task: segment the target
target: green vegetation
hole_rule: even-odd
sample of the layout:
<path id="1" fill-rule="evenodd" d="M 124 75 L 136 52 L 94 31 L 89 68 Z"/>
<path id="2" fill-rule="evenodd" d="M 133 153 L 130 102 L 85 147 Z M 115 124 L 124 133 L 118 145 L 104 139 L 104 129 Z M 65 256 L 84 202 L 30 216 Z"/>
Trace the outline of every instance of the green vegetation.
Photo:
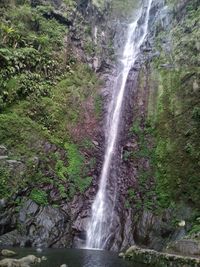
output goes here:
<path id="1" fill-rule="evenodd" d="M 199 203 L 199 193 L 198 191 L 199 175 L 198 171 L 199 167 L 199 143 L 198 139 L 199 133 L 199 127 L 200 123 L 198 115 L 198 96 L 199 92 L 193 91 L 193 85 L 198 78 L 198 74 L 186 71 L 176 71 L 170 72 L 163 71 L 162 73 L 164 90 L 159 101 L 159 111 L 157 119 L 157 131 L 156 135 L 157 143 L 156 153 L 157 163 L 157 178 L 159 189 L 162 191 L 168 192 L 166 196 L 167 198 L 176 200 L 183 199 L 190 201 L 195 204 Z"/>
<path id="2" fill-rule="evenodd" d="M 0 110 L 0 143 L 6 146 L 9 150 L 10 158 L 19 161 L 19 164 L 25 164 L 23 177 L 18 171 L 11 175 L 5 164 L 0 167 L 0 198 L 4 197 L 9 198 L 14 192 L 22 190 L 26 187 L 35 188 L 33 191 L 27 190 L 28 196 L 37 203 L 43 205 L 54 202 L 50 196 L 50 191 L 42 188 L 51 188 L 63 198 L 72 198 L 76 192 L 82 193 L 87 189 L 93 179 L 88 176 L 90 165 L 90 159 L 88 165 L 81 151 L 94 148 L 88 146 L 87 148 L 76 142 L 78 138 L 72 129 L 76 129 L 78 136 L 79 125 L 84 119 L 88 100 L 91 101 L 91 116 L 96 116 L 100 109 L 96 112 L 95 100 L 98 94 L 99 81 L 95 73 L 85 64 L 81 62 L 78 55 L 72 51 L 69 34 L 69 29 L 58 18 L 53 16 L 54 7 L 46 4 L 31 5 L 29 1 L 1 1 L 0 6 Z M 65 0 L 65 10 L 62 15 L 67 18 L 76 10 L 76 2 L 72 0 Z M 89 54 L 93 49 L 89 41 L 91 37 L 87 31 L 88 37 L 83 40 L 83 44 Z M 14 190 L 7 190 L 15 185 Z M 87 23 L 82 23 L 85 28 Z M 88 136 L 84 136 L 86 141 Z"/>
<path id="3" fill-rule="evenodd" d="M 0 82 L 1 90 L 0 94 L 1 104 L 1 109 L 20 99 L 23 99 L 29 97 L 37 97 L 49 95 L 50 86 L 53 85 L 59 75 L 67 67 L 64 64 L 61 51 L 64 46 L 63 38 L 66 33 L 66 27 L 60 24 L 54 19 L 48 20 L 43 15 L 49 11 L 49 7 L 40 7 L 32 8 L 27 4 L 26 4 L 8 8 L 1 21 L 0 30 L 0 55 L 1 61 L 0 68 Z"/>
<path id="4" fill-rule="evenodd" d="M 46 130 L 41 126 L 36 123 L 30 119 L 26 117 L 21 117 L 14 113 L 9 112 L 9 113 L 0 115 L 0 143 L 6 145 L 8 149 L 11 149 L 16 156 L 24 155 L 25 154 L 29 156 L 33 155 L 37 151 L 39 146 L 42 141 L 43 138 L 48 137 L 48 134 Z"/>
<path id="5" fill-rule="evenodd" d="M 101 95 L 97 95 L 95 99 L 95 109 L 96 117 L 98 118 L 102 115 L 103 107 L 103 100 Z"/>
<path id="6" fill-rule="evenodd" d="M 30 199 L 31 199 L 37 203 L 39 205 L 47 205 L 48 203 L 47 193 L 45 191 L 38 189 L 33 189 L 30 194 Z"/>
<path id="7" fill-rule="evenodd" d="M 68 160 L 69 160 L 67 169 L 69 180 L 74 183 L 75 188 L 79 190 L 80 192 L 84 192 L 89 186 L 91 184 L 92 178 L 90 177 L 83 177 L 86 175 L 87 171 L 86 167 L 84 163 L 84 159 L 82 155 L 79 152 L 77 148 L 74 144 L 65 144 L 65 148 L 67 149 L 68 153 Z"/>
<path id="8" fill-rule="evenodd" d="M 138 174 L 137 183 L 134 188 L 129 188 L 127 198 L 128 196 L 126 206 L 129 207 L 133 206 L 138 209 L 141 210 L 141 209 L 152 210 L 155 208 L 156 191 L 153 177 L 155 169 L 155 147 L 151 144 L 152 142 L 154 130 L 153 127 L 146 122 L 145 127 L 144 124 L 143 119 L 138 119 L 136 118 L 133 123 L 130 129 L 129 137 L 134 138 L 138 145 L 134 150 L 124 152 L 124 160 L 135 163 L 137 167 Z M 149 164 L 144 164 L 145 161 Z"/>
<path id="9" fill-rule="evenodd" d="M 157 36 L 156 46 L 160 52 L 160 56 L 155 58 L 151 66 L 152 68 L 150 85 L 152 86 L 152 91 L 149 98 L 147 118 L 144 121 L 136 119 L 130 130 L 130 133 L 138 143 L 138 148 L 133 151 L 127 151 L 124 157 L 128 160 L 137 162 L 138 173 L 138 188 L 134 190 L 141 192 L 143 197 L 143 203 L 149 207 L 149 201 L 157 199 L 157 206 L 163 208 L 167 208 L 182 201 L 187 205 L 198 208 L 200 199 L 199 193 L 200 179 L 199 172 L 200 164 L 199 166 L 200 148 L 199 144 L 200 128 L 200 119 L 199 115 L 200 105 L 199 98 L 200 100 L 200 78 L 198 66 L 199 47 L 198 45 L 200 10 L 196 5 L 194 0 L 193 6 L 186 6 L 186 17 L 178 21 L 169 34 L 171 40 L 168 40 L 166 35 L 161 30 Z M 141 168 L 141 159 L 147 159 L 150 165 L 149 169 Z M 163 42 L 170 42 L 172 46 L 170 52 L 163 47 Z M 154 187 L 148 188 L 149 181 L 154 183 Z M 137 198 L 132 200 L 137 203 Z M 153 148 L 151 144 L 155 144 Z M 146 193 L 148 191 L 149 198 Z"/>
<path id="10" fill-rule="evenodd" d="M 170 32 L 172 46 L 170 53 L 162 47 L 162 41 L 167 41 L 161 30 L 157 37 L 157 47 L 160 52 L 160 57 L 154 60 L 153 65 L 157 72 L 159 83 L 159 87 L 153 101 L 155 110 L 151 110 L 151 123 L 155 129 L 154 133 L 155 155 L 154 165 L 156 180 L 156 193 L 160 206 L 165 207 L 169 207 L 170 203 L 183 201 L 187 204 L 198 207 L 200 200 L 199 189 L 200 183 L 199 169 L 200 145 L 199 147 L 200 125 L 200 118 L 199 114 L 200 106 L 200 92 L 199 88 L 200 82 L 199 67 L 199 54 L 200 50 L 199 43 L 200 9 L 195 1 L 186 5 L 186 14 L 184 19 L 178 20 L 176 24 Z M 173 68 L 164 68 L 165 64 L 170 64 Z M 173 6 L 176 13 L 176 6 L 172 3 Z"/>

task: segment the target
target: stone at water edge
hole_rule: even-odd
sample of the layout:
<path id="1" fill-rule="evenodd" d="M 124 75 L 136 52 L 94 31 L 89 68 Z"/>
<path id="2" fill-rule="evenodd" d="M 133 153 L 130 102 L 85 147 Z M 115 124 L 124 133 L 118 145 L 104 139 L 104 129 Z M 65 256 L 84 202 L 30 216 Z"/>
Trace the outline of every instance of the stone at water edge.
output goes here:
<path id="1" fill-rule="evenodd" d="M 40 252 L 41 254 L 42 250 L 41 248 L 37 248 L 36 250 L 39 254 Z"/>
<path id="2" fill-rule="evenodd" d="M 17 255 L 17 253 L 11 250 L 4 249 L 1 251 L 1 255 L 5 257 L 12 257 L 16 255 Z"/>
<path id="3" fill-rule="evenodd" d="M 133 253 L 134 252 L 139 249 L 137 246 L 134 245 L 132 246 L 126 250 L 125 254 L 123 255 L 126 257 L 131 257 Z"/>
<path id="4" fill-rule="evenodd" d="M 118 257 L 119 256 L 121 258 L 125 258 L 125 255 L 123 252 L 119 253 Z"/>
<path id="5" fill-rule="evenodd" d="M 41 259 L 36 257 L 36 256 L 33 255 L 29 255 L 20 259 L 13 259 L 7 258 L 0 261 L 0 267 L 29 267 L 31 263 L 32 264 L 37 263 L 41 263 Z"/>
<path id="6" fill-rule="evenodd" d="M 69 267 L 65 264 L 63 264 L 59 267 Z"/>
<path id="7" fill-rule="evenodd" d="M 42 256 L 41 259 L 42 261 L 46 261 L 47 259 L 47 257 L 46 256 Z"/>
<path id="8" fill-rule="evenodd" d="M 155 267 L 165 266 L 166 267 L 200 267 L 200 258 L 198 257 L 185 256 L 166 253 L 160 252 L 154 250 L 148 249 L 144 249 L 136 246 L 132 246 L 127 250 L 125 254 L 125 258 L 130 259 L 139 263 L 148 264 L 150 264 Z"/>

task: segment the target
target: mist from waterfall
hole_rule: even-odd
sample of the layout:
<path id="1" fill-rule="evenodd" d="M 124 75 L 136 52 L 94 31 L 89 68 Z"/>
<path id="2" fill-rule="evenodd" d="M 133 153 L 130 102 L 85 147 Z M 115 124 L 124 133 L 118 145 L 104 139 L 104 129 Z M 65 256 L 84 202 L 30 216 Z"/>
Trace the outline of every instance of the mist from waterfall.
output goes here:
<path id="1" fill-rule="evenodd" d="M 110 104 L 107 121 L 106 149 L 105 152 L 103 165 L 101 174 L 99 188 L 92 207 L 92 214 L 87 229 L 87 233 L 86 248 L 99 249 L 104 249 L 108 240 L 110 228 L 113 217 L 112 215 L 115 203 L 111 204 L 108 200 L 107 183 L 109 178 L 111 163 L 114 157 L 116 147 L 118 138 L 119 129 L 123 99 L 129 72 L 136 62 L 140 53 L 140 49 L 146 38 L 148 31 L 148 25 L 150 14 L 151 5 L 153 0 L 148 0 L 147 6 L 143 6 L 138 12 L 136 19 L 127 26 L 126 39 L 124 42 L 123 54 L 119 59 L 120 71 L 118 76 L 116 79 L 114 87 L 112 100 Z"/>

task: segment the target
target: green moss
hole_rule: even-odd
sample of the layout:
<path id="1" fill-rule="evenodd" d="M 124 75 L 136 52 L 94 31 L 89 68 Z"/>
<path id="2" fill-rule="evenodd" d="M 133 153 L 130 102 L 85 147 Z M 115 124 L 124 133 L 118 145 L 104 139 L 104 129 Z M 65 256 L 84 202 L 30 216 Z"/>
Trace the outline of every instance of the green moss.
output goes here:
<path id="1" fill-rule="evenodd" d="M 28 1 L 17 1 L 0 8 L 1 17 L 0 22 L 0 109 L 0 143 L 7 147 L 11 155 L 11 159 L 22 160 L 25 166 L 25 175 L 21 176 L 16 173 L 13 174 L 13 180 L 16 185 L 15 190 L 20 190 L 24 187 L 30 188 L 34 187 L 38 190 L 48 185 L 59 193 L 62 198 L 72 198 L 76 192 L 83 193 L 90 184 L 92 178 L 88 176 L 88 168 L 92 168 L 92 159 L 85 160 L 79 149 L 84 149 L 82 145 L 75 144 L 76 136 L 72 135 L 73 129 L 79 126 L 87 112 L 87 101 L 90 101 L 91 116 L 95 115 L 94 101 L 99 83 L 98 77 L 87 65 L 80 62 L 72 52 L 71 43 L 64 43 L 64 39 L 68 34 L 67 27 L 49 15 L 55 7 L 45 4 L 32 6 Z M 5 167 L 5 173 L 1 172 L 2 194 L 9 198 L 6 192 L 12 182 L 7 172 L 9 168 Z M 63 14 L 66 18 L 75 11 L 76 3 L 72 0 L 66 0 Z M 31 198 L 42 198 L 40 192 L 33 192 Z M 51 150 L 52 144 L 59 151 L 55 157 Z M 61 156 L 60 151 L 66 149 L 66 156 Z M 91 36 L 87 36 L 84 40 L 85 45 Z M 92 149 L 87 142 L 85 149 Z M 34 158 L 39 159 L 39 164 L 34 162 Z M 92 32 L 87 30 L 84 34 L 88 35 Z M 82 21 L 85 28 L 87 23 Z M 92 49 L 90 42 L 88 49 Z M 49 200 L 52 204 L 55 200 Z M 89 137 L 85 136 L 85 141 Z M 46 152 L 46 143 L 48 147 Z"/>
<path id="2" fill-rule="evenodd" d="M 65 181 L 66 179 L 67 181 L 68 174 L 68 170 L 63 161 L 61 160 L 57 160 L 55 168 L 57 176 L 61 179 Z"/>
<path id="3" fill-rule="evenodd" d="M 46 192 L 42 190 L 38 189 L 33 189 L 31 192 L 29 198 L 30 196 L 30 199 L 37 203 L 39 205 L 48 205 L 48 197 Z"/>
<path id="4" fill-rule="evenodd" d="M 103 108 L 103 100 L 101 95 L 97 94 L 95 98 L 95 113 L 97 118 L 100 118 L 102 114 Z"/>
<path id="5" fill-rule="evenodd" d="M 65 143 L 65 148 L 67 153 L 68 163 L 66 164 L 61 160 L 57 160 L 56 167 L 56 173 L 59 178 L 64 182 L 68 182 L 67 183 L 68 186 L 64 187 L 63 183 L 58 183 L 57 185 L 62 197 L 68 196 L 67 197 L 71 198 L 78 192 L 82 193 L 88 188 L 92 181 L 92 177 L 87 177 L 87 169 L 85 163 L 85 159 L 79 151 L 78 146 L 72 143 Z"/>
<path id="6" fill-rule="evenodd" d="M 130 127 L 130 132 L 131 134 L 135 134 L 139 136 L 142 134 L 142 130 L 140 126 L 141 120 L 140 119 L 136 119 L 135 121 L 134 119 L 134 122 L 131 128 Z"/>
<path id="7" fill-rule="evenodd" d="M 1 114 L 0 117 L 0 143 L 5 145 L 12 151 L 17 155 L 29 154 L 30 155 L 34 154 L 37 151 L 41 141 L 45 138 L 48 138 L 48 133 L 39 125 L 28 118 L 26 117 L 19 117 L 17 114 L 13 113 L 9 113 L 7 114 Z"/>
<path id="8" fill-rule="evenodd" d="M 200 135 L 199 120 L 199 90 L 200 79 L 198 67 L 199 55 L 199 47 L 198 43 L 200 10 L 196 0 L 185 4 L 185 8 L 181 11 L 182 19 L 177 13 L 179 1 L 170 1 L 173 10 L 175 15 L 173 28 L 168 35 L 161 29 L 158 30 L 156 46 L 160 53 L 160 57 L 155 58 L 152 66 L 154 69 L 151 79 L 152 87 L 157 87 L 155 97 L 151 91 L 151 96 L 149 108 L 151 109 L 149 113 L 154 114 L 148 117 L 153 119 L 156 128 L 155 133 L 155 143 L 156 147 L 155 154 L 155 165 L 156 191 L 160 205 L 163 207 L 169 207 L 171 201 L 176 203 L 183 201 L 193 206 L 197 206 L 200 200 L 198 190 L 200 178 L 198 170 L 199 168 L 199 153 L 200 149 L 198 141 L 198 136 Z M 172 45 L 170 53 L 163 46 L 163 41 L 170 41 Z M 172 69 L 163 67 L 163 64 L 170 64 Z M 152 102 L 156 104 L 152 113 Z"/>

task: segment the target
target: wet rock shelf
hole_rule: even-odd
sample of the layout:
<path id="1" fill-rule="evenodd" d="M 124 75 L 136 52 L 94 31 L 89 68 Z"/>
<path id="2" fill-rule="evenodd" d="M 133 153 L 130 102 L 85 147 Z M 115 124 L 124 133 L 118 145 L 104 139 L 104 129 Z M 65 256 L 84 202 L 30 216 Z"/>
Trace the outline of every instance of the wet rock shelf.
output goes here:
<path id="1" fill-rule="evenodd" d="M 177 267 L 199 267 L 200 265 L 200 257 L 193 257 L 183 256 L 165 253 L 158 252 L 154 250 L 140 248 L 136 246 L 132 246 L 124 253 L 120 253 L 119 256 L 129 260 L 133 260 L 135 262 L 149 264 L 155 267 L 172 267 L 170 266 Z"/>

